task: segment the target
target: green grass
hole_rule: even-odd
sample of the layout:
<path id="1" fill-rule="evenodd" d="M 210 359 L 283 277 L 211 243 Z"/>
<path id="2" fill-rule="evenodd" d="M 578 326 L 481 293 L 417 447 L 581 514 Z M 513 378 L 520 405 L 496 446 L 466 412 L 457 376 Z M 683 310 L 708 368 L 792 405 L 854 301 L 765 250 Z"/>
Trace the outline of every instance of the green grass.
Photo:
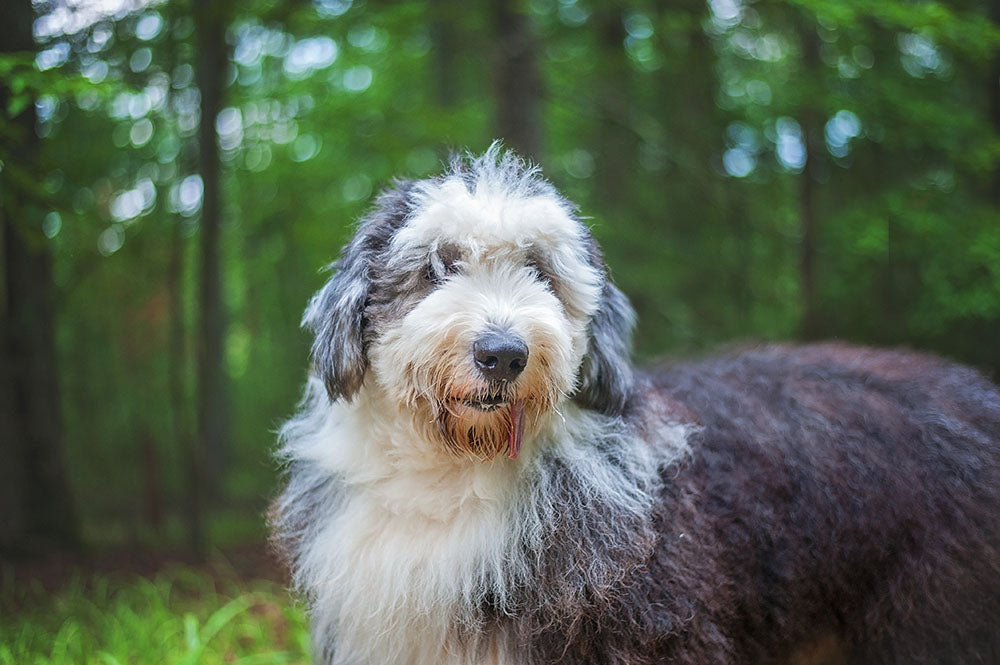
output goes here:
<path id="1" fill-rule="evenodd" d="M 210 574 L 199 568 L 174 568 L 150 578 L 113 575 L 75 578 L 65 589 L 49 594 L 38 582 L 16 581 L 12 569 L 5 570 L 0 588 L 0 665 L 58 665 L 75 664 L 124 665 L 185 665 L 231 663 L 243 665 L 302 664 L 309 663 L 307 626 L 302 606 L 294 603 L 281 587 L 267 580 L 241 581 L 234 575 Z"/>

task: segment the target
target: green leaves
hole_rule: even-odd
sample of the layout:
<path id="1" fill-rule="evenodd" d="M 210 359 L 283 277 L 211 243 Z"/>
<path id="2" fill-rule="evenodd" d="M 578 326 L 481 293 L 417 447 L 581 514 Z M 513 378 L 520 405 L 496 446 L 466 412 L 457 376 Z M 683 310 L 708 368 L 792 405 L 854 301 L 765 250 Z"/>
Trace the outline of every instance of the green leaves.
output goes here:
<path id="1" fill-rule="evenodd" d="M 10 92 L 5 113 L 8 118 L 14 118 L 41 96 L 50 95 L 60 98 L 71 98 L 81 94 L 93 94 L 102 99 L 108 99 L 122 87 L 109 80 L 96 85 L 82 75 L 69 73 L 59 69 L 40 71 L 36 68 L 31 54 L 16 54 L 0 54 L 0 79 Z"/>
<path id="2" fill-rule="evenodd" d="M 988 58 L 1000 47 L 1000 27 L 990 21 L 988 17 L 988 6 L 984 6 L 978 11 L 966 11 L 956 10 L 953 5 L 934 1 L 881 0 L 877 2 L 865 0 L 790 0 L 790 4 L 798 4 L 824 20 L 846 26 L 872 20 L 887 28 L 921 33 L 941 44 L 971 57 Z"/>

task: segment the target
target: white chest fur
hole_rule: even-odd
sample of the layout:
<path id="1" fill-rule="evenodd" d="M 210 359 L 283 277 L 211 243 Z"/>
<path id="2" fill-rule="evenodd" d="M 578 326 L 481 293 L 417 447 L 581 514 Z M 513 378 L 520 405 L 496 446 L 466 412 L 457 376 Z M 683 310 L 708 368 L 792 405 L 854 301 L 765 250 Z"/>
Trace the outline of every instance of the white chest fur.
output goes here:
<path id="1" fill-rule="evenodd" d="M 331 622 L 332 633 L 337 636 L 336 663 L 473 663 L 469 645 L 456 642 L 456 628 L 464 621 L 475 621 L 474 610 L 481 602 L 491 558 L 504 549 L 504 514 L 494 505 L 467 506 L 440 520 L 410 511 L 396 513 L 375 496 L 363 492 L 347 500 L 342 513 L 331 523 L 327 543 L 319 547 L 330 555 L 329 572 L 319 605 L 329 616 L 315 618 Z"/>
<path id="2" fill-rule="evenodd" d="M 413 428 L 406 421 L 372 417 L 369 410 L 385 408 L 362 400 L 350 406 L 324 405 L 321 413 L 306 408 L 307 417 L 292 421 L 283 433 L 286 454 L 338 479 L 338 498 L 325 515 L 312 515 L 312 524 L 301 540 L 296 563 L 296 580 L 311 596 L 314 635 L 332 643 L 317 643 L 318 650 L 333 652 L 333 664 L 426 664 L 509 663 L 498 645 L 479 630 L 463 631 L 478 638 L 457 640 L 461 627 L 470 627 L 486 595 L 502 598 L 511 572 L 509 556 L 512 514 L 521 470 L 530 463 L 531 451 L 516 463 L 505 458 L 486 463 L 457 459 L 426 448 L 423 442 L 414 440 Z"/>

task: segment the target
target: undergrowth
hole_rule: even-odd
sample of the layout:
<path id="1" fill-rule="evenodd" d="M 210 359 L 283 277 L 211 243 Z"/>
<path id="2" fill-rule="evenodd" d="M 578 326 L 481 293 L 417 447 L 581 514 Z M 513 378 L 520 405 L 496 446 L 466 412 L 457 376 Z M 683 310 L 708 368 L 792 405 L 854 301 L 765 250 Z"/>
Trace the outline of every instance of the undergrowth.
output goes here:
<path id="1" fill-rule="evenodd" d="M 56 593 L 47 593 L 38 582 L 19 582 L 7 568 L 0 589 L 0 665 L 138 665 L 142 664 L 187 665 L 230 663 L 241 665 L 300 664 L 309 663 L 307 630 L 303 607 L 294 603 L 281 587 L 267 580 L 247 581 L 210 574 L 195 568 L 174 568 L 151 577 L 107 575 L 76 579 Z"/>

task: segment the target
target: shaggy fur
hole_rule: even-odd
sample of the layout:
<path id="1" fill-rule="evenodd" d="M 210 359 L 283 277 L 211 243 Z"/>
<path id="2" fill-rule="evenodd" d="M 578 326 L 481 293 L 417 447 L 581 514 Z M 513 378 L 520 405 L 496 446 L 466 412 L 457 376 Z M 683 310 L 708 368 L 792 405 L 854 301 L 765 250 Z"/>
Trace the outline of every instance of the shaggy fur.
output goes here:
<path id="1" fill-rule="evenodd" d="M 288 483 L 272 512 L 276 540 L 290 560 L 296 585 L 309 601 L 317 662 L 334 665 L 453 664 L 1000 663 L 1000 392 L 977 373 L 925 355 L 828 345 L 753 348 L 716 359 L 638 371 L 629 362 L 629 342 L 634 316 L 626 297 L 610 282 L 599 248 L 567 202 L 531 167 L 494 147 L 483 156 L 458 159 L 439 179 L 398 183 L 378 200 L 337 263 L 335 274 L 310 304 L 303 322 L 315 332 L 312 374 L 298 413 L 280 433 Z M 488 381 L 472 359 L 471 347 L 483 334 L 499 330 L 524 341 L 529 351 L 524 372 L 508 382 Z"/>

